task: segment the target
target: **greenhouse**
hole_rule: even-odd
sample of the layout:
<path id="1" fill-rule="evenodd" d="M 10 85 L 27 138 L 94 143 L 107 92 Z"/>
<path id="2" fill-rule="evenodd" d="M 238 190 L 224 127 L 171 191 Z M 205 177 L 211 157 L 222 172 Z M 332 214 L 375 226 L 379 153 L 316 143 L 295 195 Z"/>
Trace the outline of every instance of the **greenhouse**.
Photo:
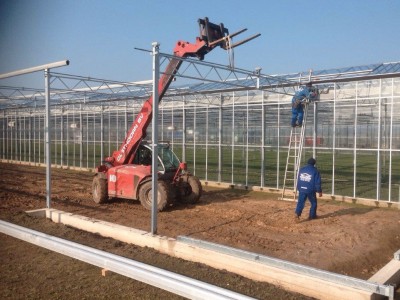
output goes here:
<path id="1" fill-rule="evenodd" d="M 302 84 L 311 81 L 320 91 L 319 99 L 309 104 L 302 163 L 312 156 L 316 158 L 323 181 L 323 194 L 336 197 L 361 198 L 373 201 L 400 202 L 400 63 L 385 63 L 337 69 L 304 72 L 275 76 L 263 74 L 260 69 L 252 71 L 186 59 L 171 86 L 160 103 L 158 117 L 159 139 L 168 142 L 179 158 L 188 163 L 188 169 L 202 181 L 208 183 L 226 184 L 234 187 L 278 190 L 282 189 L 290 136 L 291 100 L 294 93 Z M 46 71 L 44 76 L 48 78 L 50 102 L 49 128 L 51 145 L 51 162 L 53 166 L 93 170 L 108 156 L 118 150 L 143 103 L 152 94 L 152 81 L 134 82 L 122 82 L 78 76 Z M 46 120 L 45 89 L 5 86 L 0 82 L 0 160 L 7 162 L 26 162 L 32 164 L 44 164 L 46 160 Z M 173 57 L 163 54 L 161 58 L 160 71 Z M 150 127 L 146 137 L 151 138 Z"/>

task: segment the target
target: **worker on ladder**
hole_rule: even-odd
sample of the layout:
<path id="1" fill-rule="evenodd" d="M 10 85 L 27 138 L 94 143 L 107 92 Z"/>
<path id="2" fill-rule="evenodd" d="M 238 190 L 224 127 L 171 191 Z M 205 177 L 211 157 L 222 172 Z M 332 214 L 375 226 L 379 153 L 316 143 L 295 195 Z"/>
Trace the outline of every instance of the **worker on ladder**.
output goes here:
<path id="1" fill-rule="evenodd" d="M 303 120 L 304 111 L 304 107 L 309 101 L 316 100 L 318 96 L 318 91 L 317 89 L 312 87 L 312 82 L 307 82 L 306 86 L 302 86 L 295 94 L 292 99 L 292 113 L 291 126 L 294 127 L 298 126 L 302 126 Z"/>

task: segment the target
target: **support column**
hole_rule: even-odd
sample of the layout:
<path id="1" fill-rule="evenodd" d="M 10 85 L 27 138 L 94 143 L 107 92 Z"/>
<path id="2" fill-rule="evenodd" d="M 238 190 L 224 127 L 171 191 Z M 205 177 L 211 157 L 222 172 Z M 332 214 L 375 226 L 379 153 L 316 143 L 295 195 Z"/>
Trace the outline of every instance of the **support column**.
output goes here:
<path id="1" fill-rule="evenodd" d="M 379 82 L 379 90 L 378 111 L 378 127 L 377 148 L 377 172 L 376 177 L 377 175 L 376 190 L 376 200 L 380 200 L 381 196 L 381 183 L 382 185 L 381 178 L 382 167 L 381 160 L 381 151 L 382 129 L 382 79 L 380 79 Z"/>
<path id="2" fill-rule="evenodd" d="M 152 48 L 153 62 L 153 88 L 152 92 L 153 96 L 153 107 L 152 130 L 152 189 L 151 193 L 152 199 L 151 224 L 151 232 L 154 236 L 157 232 L 157 215 L 158 191 L 157 187 L 158 181 L 158 116 L 159 96 L 159 92 L 158 88 L 159 84 L 159 45 L 156 41 L 152 43 L 153 49 Z"/>
<path id="3" fill-rule="evenodd" d="M 80 151 L 79 158 L 80 156 L 79 162 L 80 160 L 79 165 L 81 169 L 83 166 L 83 123 L 82 108 L 82 104 L 80 104 L 79 121 L 79 126 L 80 138 L 79 142 L 80 148 L 79 153 Z"/>
<path id="4" fill-rule="evenodd" d="M 47 208 L 50 208 L 51 196 L 51 157 L 50 152 L 51 145 L 50 122 L 51 113 L 50 106 L 50 74 L 49 69 L 45 69 L 45 104 L 46 108 L 45 125 L 45 130 L 46 150 L 45 148 L 46 158 L 46 204 Z"/>
<path id="5" fill-rule="evenodd" d="M 261 172 L 260 181 L 260 187 L 263 188 L 265 184 L 265 110 L 264 95 L 264 91 L 261 92 L 262 99 L 261 108 L 262 106 L 261 113 L 261 149 L 260 147 L 261 153 L 261 165 L 260 174 Z"/>
<path id="6" fill-rule="evenodd" d="M 101 122 L 100 127 L 100 160 L 103 161 L 104 157 L 104 108 L 105 107 L 101 106 L 101 111 L 100 120 Z"/>
<path id="7" fill-rule="evenodd" d="M 183 122 L 182 127 L 183 125 L 182 132 L 182 161 L 185 162 L 186 162 L 186 145 L 187 141 L 186 132 L 186 111 L 185 102 L 185 98 L 183 95 L 183 105 L 182 110 L 183 118 Z M 194 142 L 194 148 L 195 146 L 195 139 Z M 194 159 L 195 157 L 195 151 L 194 153 Z M 194 113 L 194 117 L 195 119 L 195 115 Z M 194 119 L 194 123 L 195 125 L 195 121 Z"/>
<path id="8" fill-rule="evenodd" d="M 221 93 L 220 97 L 219 114 L 218 134 L 219 138 L 218 145 L 218 182 L 222 182 L 222 155 L 222 120 L 223 114 L 222 110 L 223 102 L 223 96 Z"/>

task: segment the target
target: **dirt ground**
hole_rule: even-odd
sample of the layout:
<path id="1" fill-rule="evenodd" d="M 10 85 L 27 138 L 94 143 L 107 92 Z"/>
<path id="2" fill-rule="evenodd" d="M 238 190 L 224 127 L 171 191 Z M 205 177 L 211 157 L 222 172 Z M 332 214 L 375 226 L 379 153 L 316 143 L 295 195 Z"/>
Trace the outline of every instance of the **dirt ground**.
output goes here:
<path id="1" fill-rule="evenodd" d="M 393 258 L 393 253 L 400 249 L 400 210 L 362 206 L 320 199 L 318 206 L 318 220 L 307 221 L 309 204 L 307 204 L 300 222 L 294 220 L 294 202 L 277 201 L 277 194 L 205 187 L 201 202 L 196 205 L 178 205 L 158 214 L 158 234 L 173 237 L 183 235 L 218 243 L 366 280 Z M 168 297 L 175 300 L 180 297 L 113 273 L 103 277 L 100 269 L 4 235 L 0 233 L 0 299 L 162 299 Z M 154 265 L 260 299 L 309 299 L 301 295 L 291 293 L 265 283 L 255 282 L 234 274 L 166 256 L 153 251 L 84 232 L 43 219 L 29 217 L 24 211 L 46 207 L 45 194 L 45 168 L 37 167 L 0 163 L 0 219 L 66 239 Z M 150 231 L 150 212 L 144 209 L 138 201 L 116 200 L 100 205 L 92 202 L 91 189 L 92 173 L 68 170 L 52 169 L 52 208 L 148 231 Z"/>

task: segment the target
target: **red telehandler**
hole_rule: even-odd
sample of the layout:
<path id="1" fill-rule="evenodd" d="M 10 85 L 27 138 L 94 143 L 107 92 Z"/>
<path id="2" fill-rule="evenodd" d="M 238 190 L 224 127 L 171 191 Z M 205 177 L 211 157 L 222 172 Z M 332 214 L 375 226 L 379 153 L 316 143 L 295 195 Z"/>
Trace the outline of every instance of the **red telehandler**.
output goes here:
<path id="1" fill-rule="evenodd" d="M 92 186 L 93 200 L 97 203 L 104 203 L 110 198 L 138 199 L 146 209 L 151 209 L 152 205 L 151 192 L 152 188 L 151 157 L 151 147 L 143 140 L 146 136 L 146 130 L 151 122 L 153 97 L 151 96 L 144 104 L 138 115 L 128 131 L 127 135 L 118 151 L 114 151 L 112 156 L 106 158 L 102 165 L 97 167 Z M 158 149 L 158 181 L 157 185 L 158 195 L 157 209 L 161 211 L 176 201 L 187 203 L 197 203 L 202 193 L 202 187 L 199 179 L 188 172 L 185 163 L 181 163 L 168 144 L 159 144 Z M 198 20 L 200 31 L 200 35 L 194 44 L 183 41 L 178 41 L 174 49 L 175 58 L 171 59 L 159 81 L 158 91 L 160 102 L 169 87 L 184 59 L 188 57 L 196 57 L 202 61 L 206 54 L 218 46 L 226 50 L 233 48 L 259 36 L 258 34 L 234 44 L 230 43 L 232 37 L 246 30 L 244 29 L 231 35 L 221 22 L 220 26 L 209 22 L 207 18 Z"/>

